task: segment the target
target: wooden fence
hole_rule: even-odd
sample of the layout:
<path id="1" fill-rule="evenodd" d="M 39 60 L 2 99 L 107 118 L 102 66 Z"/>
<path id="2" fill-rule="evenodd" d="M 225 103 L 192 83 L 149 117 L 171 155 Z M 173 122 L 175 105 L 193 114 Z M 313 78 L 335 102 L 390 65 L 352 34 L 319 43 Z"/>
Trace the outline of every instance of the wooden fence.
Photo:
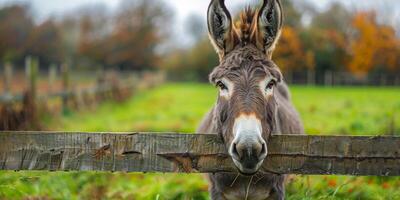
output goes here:
<path id="1" fill-rule="evenodd" d="M 195 173 L 218 172 L 236 172 L 234 165 L 227 153 L 224 143 L 218 135 L 160 133 L 156 134 L 146 133 L 84 133 L 62 132 L 0 132 L 0 170 L 18 170 L 85 171 L 89 170 L 98 171 L 153 172 L 174 172 Z M 317 136 L 295 135 L 273 135 L 268 142 L 268 155 L 262 167 L 262 171 L 279 174 L 329 174 L 395 176 L 400 176 L 400 137 L 377 136 L 373 137 L 365 136 Z"/>
<path id="2" fill-rule="evenodd" d="M 11 90 L 13 74 L 12 69 L 12 65 L 7 62 L 4 66 L 4 73 L 3 78 L 4 94 L 0 96 L 0 130 L 18 130 L 41 129 L 39 118 L 40 113 L 55 113 L 60 110 L 63 113 L 67 113 L 72 109 L 89 108 L 104 100 L 112 100 L 121 101 L 131 96 L 135 90 L 148 88 L 159 84 L 164 81 L 164 77 L 163 73 L 152 73 L 146 72 L 139 74 L 137 73 L 123 78 L 115 71 L 97 73 L 96 81 L 93 87 L 87 88 L 76 88 L 71 78 L 69 65 L 65 64 L 60 66 L 61 82 L 61 89 L 57 91 L 53 89 L 56 78 L 57 70 L 55 65 L 50 66 L 48 74 L 48 92 L 44 94 L 39 94 L 38 89 L 38 75 L 39 69 L 37 60 L 30 57 L 28 57 L 25 64 L 26 84 L 24 92 L 17 94 L 12 94 Z M 54 98 L 58 102 L 57 106 L 49 106 L 48 102 L 54 103 Z M 90 75 L 96 77 L 96 72 Z"/>

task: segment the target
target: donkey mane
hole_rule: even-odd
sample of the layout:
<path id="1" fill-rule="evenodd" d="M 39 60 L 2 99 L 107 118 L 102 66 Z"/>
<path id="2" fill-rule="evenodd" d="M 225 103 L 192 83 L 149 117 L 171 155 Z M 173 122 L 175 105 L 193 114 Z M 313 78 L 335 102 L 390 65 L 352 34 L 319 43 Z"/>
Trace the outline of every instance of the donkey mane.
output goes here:
<path id="1" fill-rule="evenodd" d="M 247 6 L 246 8 L 239 13 L 239 19 L 236 20 L 233 25 L 233 33 L 234 31 L 239 39 L 232 41 L 239 41 L 241 46 L 244 46 L 251 43 L 256 44 L 260 48 L 258 41 L 260 41 L 262 36 L 258 31 L 257 26 L 260 15 L 260 8 L 252 8 L 251 6 Z M 277 32 L 275 38 L 270 46 L 270 47 L 266 53 L 268 58 L 271 59 L 272 55 L 272 51 L 274 50 L 276 45 L 279 40 L 281 34 L 281 30 L 276 30 Z M 272 16 L 268 14 L 267 18 L 272 18 Z M 281 28 L 282 24 L 282 20 L 279 25 Z M 232 46 L 238 45 L 237 43 Z M 280 2 L 278 1 L 279 5 L 280 7 Z M 281 12 L 280 15 L 283 17 Z"/>
<path id="2" fill-rule="evenodd" d="M 251 37 L 252 39 L 253 34 L 255 34 L 254 30 L 255 30 L 254 26 L 256 26 L 256 20 L 258 13 L 258 9 L 254 9 L 249 6 L 247 6 L 244 10 L 239 13 L 239 18 L 234 24 L 234 28 L 237 34 L 242 45 L 245 45 L 251 42 Z"/>

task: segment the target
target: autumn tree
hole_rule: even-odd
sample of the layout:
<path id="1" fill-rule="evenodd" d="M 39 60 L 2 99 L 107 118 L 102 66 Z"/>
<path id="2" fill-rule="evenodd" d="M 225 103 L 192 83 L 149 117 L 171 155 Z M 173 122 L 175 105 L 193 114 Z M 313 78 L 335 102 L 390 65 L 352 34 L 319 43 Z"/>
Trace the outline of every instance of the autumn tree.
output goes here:
<path id="1" fill-rule="evenodd" d="M 79 60 L 82 64 L 94 66 L 106 65 L 107 57 L 110 52 L 110 48 L 108 45 L 110 42 L 110 35 L 112 31 L 112 16 L 108 16 L 106 7 L 102 4 L 97 4 L 80 8 L 77 12 L 78 16 L 79 32 L 77 51 L 79 55 Z"/>
<path id="2" fill-rule="evenodd" d="M 314 60 L 313 56 L 311 51 L 307 56 L 302 45 L 298 34 L 295 29 L 289 26 L 285 26 L 282 30 L 281 37 L 273 56 L 275 61 L 280 68 L 284 71 L 304 69 L 309 68 L 313 68 Z"/>
<path id="3" fill-rule="evenodd" d="M 169 8 L 162 2 L 158 0 L 143 0 L 131 1 L 127 0 L 122 2 L 120 9 L 115 19 L 115 26 L 113 31 L 107 42 L 110 51 L 107 56 L 107 64 L 111 66 L 119 66 L 124 68 L 139 69 L 153 68 L 158 65 L 160 58 L 156 51 L 159 44 L 160 44 L 167 38 L 167 34 L 171 23 L 170 19 L 171 19 Z"/>
<path id="4" fill-rule="evenodd" d="M 127 69 L 133 69 L 137 70 L 154 68 L 159 64 L 160 56 L 156 49 L 166 40 L 171 18 L 169 9 L 164 3 L 159 0 L 144 0 L 134 1 L 124 0 L 114 15 L 109 16 L 102 14 L 98 15 L 98 10 L 90 9 L 80 18 L 80 29 L 78 50 L 79 54 L 83 56 L 85 61 L 90 61 L 95 65 L 101 64 L 110 67 L 117 67 Z"/>
<path id="5" fill-rule="evenodd" d="M 176 78 L 180 80 L 201 81 L 208 81 L 208 75 L 214 67 L 218 65 L 218 57 L 214 49 L 211 45 L 208 38 L 205 36 L 196 43 L 189 49 L 180 49 L 174 50 L 168 53 L 164 58 L 162 67 L 170 72 L 170 77 Z"/>
<path id="6" fill-rule="evenodd" d="M 337 3 L 333 3 L 329 9 L 323 12 L 316 13 L 313 17 L 311 23 L 306 29 L 299 34 L 304 46 L 304 51 L 312 53 L 314 58 L 315 70 L 322 72 L 329 70 L 332 71 L 343 70 L 344 67 L 349 57 L 347 49 L 348 43 L 348 35 L 352 28 L 348 25 L 351 20 L 351 12 L 341 4 Z"/>
<path id="7" fill-rule="evenodd" d="M 188 47 L 179 47 L 174 49 L 170 49 L 163 58 L 161 67 L 169 72 L 170 76 L 174 79 L 182 80 L 199 81 L 208 81 L 208 75 L 213 68 L 218 65 L 218 58 L 215 50 L 210 43 L 207 33 L 207 29 L 205 24 L 205 20 L 197 15 L 193 14 L 186 19 L 185 24 L 186 29 L 185 32 L 192 41 Z M 177 38 L 173 41 L 179 42 L 179 38 Z"/>
<path id="8" fill-rule="evenodd" d="M 395 70 L 399 63 L 400 42 L 395 33 L 392 27 L 378 24 L 376 20 L 376 16 L 374 12 L 360 12 L 354 16 L 352 23 L 357 32 L 351 45 L 352 57 L 347 67 L 351 72 L 360 76 L 364 76 L 371 70 L 378 67 L 385 68 L 389 70 Z"/>
<path id="9" fill-rule="evenodd" d="M 284 25 L 287 26 L 291 27 L 297 30 L 301 29 L 302 27 L 301 19 L 302 17 L 302 13 L 301 13 L 295 8 L 293 0 L 283 0 L 281 1 L 284 12 Z"/>
<path id="10" fill-rule="evenodd" d="M 26 44 L 27 54 L 39 58 L 42 65 L 47 66 L 53 63 L 61 63 L 64 58 L 63 55 L 62 41 L 61 34 L 56 24 L 53 20 L 50 19 L 34 27 L 30 33 L 29 38 Z"/>
<path id="11" fill-rule="evenodd" d="M 57 24 L 58 29 L 61 34 L 61 44 L 64 56 L 65 59 L 78 58 L 79 40 L 79 36 L 80 30 L 79 25 L 79 21 L 74 15 L 72 16 L 67 16 L 60 20 Z"/>
<path id="12" fill-rule="evenodd" d="M 25 45 L 27 42 L 32 29 L 34 25 L 29 9 L 28 5 L 13 5 L 0 9 L 0 59 L 3 60 L 17 62 L 23 59 L 26 50 Z"/>

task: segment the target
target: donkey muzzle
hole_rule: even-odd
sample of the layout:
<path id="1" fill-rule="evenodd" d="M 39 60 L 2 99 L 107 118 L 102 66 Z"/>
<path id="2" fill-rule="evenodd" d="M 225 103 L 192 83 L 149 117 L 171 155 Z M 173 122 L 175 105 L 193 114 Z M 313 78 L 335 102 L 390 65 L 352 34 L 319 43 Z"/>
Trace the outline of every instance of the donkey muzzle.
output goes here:
<path id="1" fill-rule="evenodd" d="M 267 146 L 265 141 L 262 137 L 262 128 L 260 120 L 253 115 L 242 115 L 235 120 L 233 131 L 235 136 L 231 144 L 229 149 L 229 153 L 231 156 L 234 163 L 241 173 L 246 174 L 253 174 L 257 172 L 264 160 L 267 155 Z"/>

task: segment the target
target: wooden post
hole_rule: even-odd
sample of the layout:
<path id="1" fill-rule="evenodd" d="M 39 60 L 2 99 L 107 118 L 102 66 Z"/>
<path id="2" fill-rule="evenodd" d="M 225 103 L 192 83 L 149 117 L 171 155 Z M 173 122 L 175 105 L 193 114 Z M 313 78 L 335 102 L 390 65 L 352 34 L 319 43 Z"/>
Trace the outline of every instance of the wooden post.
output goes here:
<path id="1" fill-rule="evenodd" d="M 293 84 L 293 78 L 292 71 L 291 70 L 287 70 L 286 74 L 285 79 L 288 84 Z"/>
<path id="2" fill-rule="evenodd" d="M 62 88 L 63 92 L 62 99 L 62 110 L 63 114 L 66 114 L 68 111 L 68 98 L 70 94 L 70 84 L 69 69 L 69 65 L 65 63 L 61 65 L 62 83 Z"/>
<path id="3" fill-rule="evenodd" d="M 3 105 L 0 106 L 0 118 L 2 118 L 0 121 L 0 130 L 12 130 L 12 126 L 16 124 L 14 123 L 13 122 L 13 115 L 11 115 L 15 112 L 12 112 L 12 102 L 7 100 L 8 98 L 11 99 L 12 97 L 11 93 L 12 93 L 11 89 L 12 75 L 12 66 L 11 64 L 7 62 L 4 66 L 4 96 L 6 100 Z"/>
<path id="4" fill-rule="evenodd" d="M 36 98 L 37 90 L 37 83 L 38 71 L 39 63 L 37 59 L 33 59 L 32 57 L 27 57 L 25 61 L 25 70 L 28 81 L 28 84 L 27 89 L 30 94 L 34 100 Z"/>
<path id="5" fill-rule="evenodd" d="M 96 101 L 101 101 L 105 98 L 105 94 L 106 94 L 103 89 L 104 89 L 106 85 L 105 82 L 106 82 L 105 77 L 105 72 L 102 67 L 101 69 L 97 71 L 96 89 L 95 90 Z"/>
<path id="6" fill-rule="evenodd" d="M 324 85 L 327 86 L 332 86 L 332 72 L 327 70 L 327 71 L 324 72 Z"/>
<path id="7" fill-rule="evenodd" d="M 23 111 L 25 118 L 24 118 L 26 126 L 29 126 L 27 127 L 22 127 L 25 128 L 39 129 L 39 124 L 37 115 L 37 102 L 36 104 L 37 96 L 37 83 L 38 71 L 39 63 L 37 59 L 33 59 L 32 57 L 27 57 L 25 61 L 25 66 L 26 74 L 28 81 L 27 89 L 24 96 L 23 105 Z"/>
<path id="8" fill-rule="evenodd" d="M 54 85 L 56 80 L 57 72 L 57 65 L 53 64 L 51 65 L 50 65 L 48 73 L 48 85 L 49 93 L 54 93 Z"/>
<path id="9" fill-rule="evenodd" d="M 387 78 L 385 74 L 383 73 L 381 73 L 380 76 L 380 85 L 382 86 L 386 86 L 387 84 Z"/>
<path id="10" fill-rule="evenodd" d="M 398 75 L 396 75 L 394 83 L 395 86 L 399 86 L 400 84 L 400 76 Z"/>
<path id="11" fill-rule="evenodd" d="M 334 86 L 338 85 L 339 77 L 340 79 L 340 74 L 339 73 L 341 72 L 335 71 L 333 72 L 332 73 L 332 86 Z"/>
<path id="12" fill-rule="evenodd" d="M 309 69 L 308 71 L 307 69 L 307 84 L 310 85 L 315 85 L 315 80 L 316 82 L 315 77 L 315 71 L 313 69 Z"/>
<path id="13" fill-rule="evenodd" d="M 11 63 L 7 63 L 9 62 L 5 63 L 4 68 L 4 93 L 7 95 L 11 95 L 11 89 L 13 88 L 11 88 L 13 72 L 12 71 L 12 67 Z"/>
<path id="14" fill-rule="evenodd" d="M 26 90 L 29 91 L 30 87 L 31 80 L 30 82 L 32 63 L 32 57 L 29 56 L 25 58 L 25 76 L 27 81 L 26 84 Z"/>

